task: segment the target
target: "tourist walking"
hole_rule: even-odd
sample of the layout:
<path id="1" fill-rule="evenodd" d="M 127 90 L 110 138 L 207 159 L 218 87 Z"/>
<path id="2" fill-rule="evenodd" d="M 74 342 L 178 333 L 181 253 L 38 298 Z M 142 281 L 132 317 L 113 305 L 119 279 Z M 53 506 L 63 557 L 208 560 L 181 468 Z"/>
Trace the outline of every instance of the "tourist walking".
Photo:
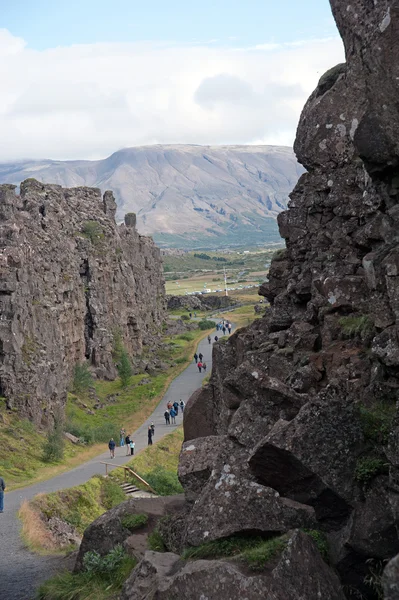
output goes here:
<path id="1" fill-rule="evenodd" d="M 198 356 L 200 362 L 201 360 L 202 362 L 203 356 L 203 354 L 200 352 Z"/>
<path id="2" fill-rule="evenodd" d="M 155 434 L 155 426 L 153 422 L 151 422 L 150 426 L 152 433 L 153 438 Z"/>
<path id="3" fill-rule="evenodd" d="M 170 411 L 170 415 L 171 421 L 172 424 L 176 424 L 176 412 L 173 407 Z"/>
<path id="4" fill-rule="evenodd" d="M 222 329 L 223 335 L 227 334 L 226 333 L 226 329 L 224 325 Z"/>
<path id="5" fill-rule="evenodd" d="M 208 342 L 210 345 L 211 343 L 211 336 L 209 335 L 207 336 Z"/>
<path id="6" fill-rule="evenodd" d="M 126 455 L 127 457 L 130 453 L 130 436 L 128 435 L 127 434 L 125 438 L 126 451 Z"/>
<path id="7" fill-rule="evenodd" d="M 194 360 L 196 364 L 198 360 L 198 355 L 196 352 L 194 355 Z"/>
<path id="8" fill-rule="evenodd" d="M 0 513 L 3 513 L 4 509 L 4 491 L 6 487 L 4 479 L 1 476 L 0 478 Z"/>
<path id="9" fill-rule="evenodd" d="M 124 428 L 123 427 L 120 431 L 120 446 L 123 447 L 125 443 L 125 438 L 126 432 Z"/>
<path id="10" fill-rule="evenodd" d="M 231 334 L 232 324 L 229 322 L 227 326 L 229 335 Z"/>
<path id="11" fill-rule="evenodd" d="M 167 410 L 168 408 L 169 412 L 172 407 L 172 403 L 169 401 L 167 404 Z"/>
<path id="12" fill-rule="evenodd" d="M 110 452 L 110 457 L 112 460 L 115 456 L 115 448 L 116 444 L 112 437 L 108 444 L 108 445 Z"/>
<path id="13" fill-rule="evenodd" d="M 152 430 L 150 425 L 148 428 L 148 445 L 152 445 L 153 444 L 152 439 L 153 435 Z"/>
<path id="14" fill-rule="evenodd" d="M 197 366 L 200 374 L 202 371 L 202 369 L 203 365 L 201 361 L 200 360 L 197 364 Z"/>
<path id="15" fill-rule="evenodd" d="M 206 371 L 207 366 L 205 361 L 203 361 L 202 366 L 202 367 L 204 371 L 205 373 Z"/>
<path id="16" fill-rule="evenodd" d="M 134 455 L 135 443 L 133 440 L 130 440 L 129 444 L 130 450 L 130 454 L 133 456 Z"/>
<path id="17" fill-rule="evenodd" d="M 219 336 L 215 336 L 214 341 L 217 342 L 219 338 L 217 337 Z"/>
<path id="18" fill-rule="evenodd" d="M 166 410 L 164 414 L 165 422 L 166 425 L 169 425 L 170 423 L 170 414 L 168 410 Z"/>
<path id="19" fill-rule="evenodd" d="M 178 402 L 176 400 L 173 404 L 173 409 L 175 410 L 176 414 L 176 416 L 178 416 L 179 406 Z"/>
<path id="20" fill-rule="evenodd" d="M 180 408 L 183 414 L 184 411 L 185 405 L 185 404 L 183 400 L 181 398 L 180 403 Z"/>

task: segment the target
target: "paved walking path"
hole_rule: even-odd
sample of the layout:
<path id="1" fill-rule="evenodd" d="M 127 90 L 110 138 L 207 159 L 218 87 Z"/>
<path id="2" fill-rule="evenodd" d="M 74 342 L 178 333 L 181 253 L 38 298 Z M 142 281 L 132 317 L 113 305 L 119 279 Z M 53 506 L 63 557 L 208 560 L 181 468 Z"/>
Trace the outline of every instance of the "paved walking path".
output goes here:
<path id="1" fill-rule="evenodd" d="M 6 600 L 35 600 L 35 590 L 40 583 L 62 567 L 66 559 L 58 557 L 41 557 L 28 551 L 23 545 L 20 535 L 20 523 L 16 515 L 22 502 L 30 499 L 38 493 L 47 493 L 81 484 L 96 474 L 105 474 L 105 467 L 100 461 L 112 462 L 114 466 L 121 465 L 130 460 L 131 456 L 125 456 L 126 451 L 124 447 L 116 447 L 115 458 L 111 461 L 108 451 L 73 469 L 46 481 L 28 486 L 5 494 L 5 506 L 4 513 L 0 515 L 0 537 L 1 541 L 0 562 L 0 598 Z M 197 352 L 202 352 L 207 365 L 207 372 L 199 373 L 194 361 L 178 376 L 174 379 L 160 402 L 150 417 L 132 434 L 136 444 L 135 453 L 146 447 L 148 438 L 147 433 L 149 424 L 154 421 L 155 429 L 154 442 L 173 430 L 183 421 L 180 409 L 175 425 L 166 426 L 164 416 L 167 403 L 182 399 L 185 403 L 194 391 L 202 386 L 202 379 L 210 371 L 212 364 L 212 347 L 206 338 L 199 343 Z M 212 341 L 216 333 L 216 329 L 211 335 Z"/>

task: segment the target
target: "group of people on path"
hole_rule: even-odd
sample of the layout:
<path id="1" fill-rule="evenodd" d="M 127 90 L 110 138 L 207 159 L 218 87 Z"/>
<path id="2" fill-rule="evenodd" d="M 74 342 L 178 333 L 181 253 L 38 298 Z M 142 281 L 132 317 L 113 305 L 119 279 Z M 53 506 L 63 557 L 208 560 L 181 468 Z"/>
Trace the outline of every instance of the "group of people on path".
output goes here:
<path id="1" fill-rule="evenodd" d="M 179 413 L 179 407 L 183 415 L 185 405 L 184 401 L 180 398 L 180 402 L 175 401 L 174 403 L 168 402 L 167 407 L 164 414 L 165 422 L 166 425 L 172 424 L 176 424 L 176 418 Z"/>
<path id="2" fill-rule="evenodd" d="M 204 358 L 202 353 L 200 352 L 199 354 L 195 353 L 194 356 L 194 360 L 197 366 L 200 373 L 202 372 L 202 368 L 204 371 L 205 372 L 207 368 L 207 364 L 206 363 L 203 359 Z"/>
<path id="3" fill-rule="evenodd" d="M 223 335 L 226 335 L 226 333 L 231 334 L 232 326 L 231 322 L 223 319 L 223 320 L 216 324 L 216 330 L 217 332 L 222 331 Z M 215 337 L 215 341 L 217 341 L 218 337 Z"/>
<path id="4" fill-rule="evenodd" d="M 123 427 L 120 431 L 120 447 L 126 447 L 126 456 L 134 456 L 135 443 L 131 435 L 127 434 L 126 435 L 126 431 Z M 111 459 L 115 458 L 115 454 L 116 442 L 112 437 L 108 443 L 108 447 L 110 452 L 110 457 Z"/>

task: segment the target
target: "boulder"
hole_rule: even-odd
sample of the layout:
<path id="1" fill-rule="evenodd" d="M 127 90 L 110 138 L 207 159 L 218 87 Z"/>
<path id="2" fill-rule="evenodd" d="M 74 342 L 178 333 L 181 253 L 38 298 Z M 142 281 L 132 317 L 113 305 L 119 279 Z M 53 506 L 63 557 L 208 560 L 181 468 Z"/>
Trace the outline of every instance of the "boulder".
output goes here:
<path id="1" fill-rule="evenodd" d="M 384 595 L 384 600 L 399 600 L 399 554 L 389 561 L 384 570 L 382 577 L 382 583 Z"/>
<path id="2" fill-rule="evenodd" d="M 316 547 L 310 537 L 300 532 L 293 532 L 288 539 L 286 548 L 259 572 L 250 570 L 241 559 L 182 561 L 178 555 L 169 553 L 163 554 L 147 552 L 144 558 L 134 570 L 125 584 L 121 596 L 121 600 L 170 600 L 174 599 L 195 600 L 230 600 L 234 598 L 249 600 L 258 600 L 262 598 L 274 600 L 345 600 L 337 576 L 323 561 Z"/>
<path id="3" fill-rule="evenodd" d="M 216 465 L 221 450 L 226 444 L 227 436 L 209 436 L 207 437 L 194 439 L 184 443 L 180 453 L 178 472 L 179 479 L 184 489 L 187 502 L 194 502 L 201 493 L 211 474 Z"/>
<path id="4" fill-rule="evenodd" d="M 351 402 L 345 398 L 343 389 L 329 387 L 319 398 L 309 402 L 301 409 L 297 417 L 291 422 L 279 421 L 272 430 L 253 452 L 249 462 L 252 471 L 258 481 L 277 490 L 283 495 L 314 507 L 319 520 L 339 523 L 349 515 L 357 493 L 354 478 L 356 461 L 363 448 L 363 436 L 356 410 Z"/>
<path id="5" fill-rule="evenodd" d="M 145 527 L 147 532 L 153 530 L 159 518 L 165 515 L 178 513 L 184 508 L 185 502 L 183 494 L 176 496 L 149 498 L 134 498 L 120 504 L 103 514 L 97 519 L 85 530 L 76 560 L 75 567 L 75 572 L 81 571 L 83 567 L 83 558 L 86 552 L 94 550 L 102 556 L 110 552 L 116 545 L 124 543 L 131 535 L 131 531 L 123 526 L 122 521 L 124 516 L 136 514 L 147 514 L 149 518 Z M 136 532 L 140 535 L 142 530 L 140 529 Z M 127 545 L 132 547 L 132 541 Z"/>

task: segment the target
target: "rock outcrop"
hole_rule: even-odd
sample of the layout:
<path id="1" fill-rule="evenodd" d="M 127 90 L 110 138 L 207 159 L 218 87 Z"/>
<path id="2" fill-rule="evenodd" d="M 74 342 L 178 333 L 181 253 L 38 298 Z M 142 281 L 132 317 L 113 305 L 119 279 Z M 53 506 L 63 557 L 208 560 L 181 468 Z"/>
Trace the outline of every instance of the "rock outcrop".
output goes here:
<path id="1" fill-rule="evenodd" d="M 113 379 L 116 373 L 112 353 L 115 334 L 120 336 L 128 352 L 133 356 L 141 352 L 144 344 L 151 344 L 158 334 L 165 310 L 164 287 L 160 254 L 150 238 L 140 236 L 135 229 L 135 214 L 127 214 L 123 225 L 115 226 L 116 203 L 110 191 L 102 196 L 99 189 L 85 188 L 64 189 L 56 185 L 45 185 L 31 178 L 21 184 L 20 195 L 16 195 L 14 185 L 0 185 L 0 314 L 0 395 L 6 398 L 8 407 L 40 423 L 48 420 L 55 409 L 63 406 L 75 364 L 88 360 L 97 376 Z"/>
<path id="2" fill-rule="evenodd" d="M 180 460 L 180 477 L 190 509 L 181 526 L 181 548 L 237 534 L 276 535 L 295 527 L 318 529 L 328 538 L 331 565 L 338 574 L 348 598 L 380 599 L 381 571 L 386 561 L 399 552 L 398 523 L 399 503 L 399 371 L 399 0 L 355 0 L 350 3 L 331 0 L 332 9 L 345 44 L 347 63 L 327 72 L 303 109 L 294 150 L 307 170 L 292 193 L 288 210 L 278 217 L 280 232 L 286 241 L 286 250 L 272 261 L 269 279 L 260 289 L 271 305 L 265 316 L 213 348 L 213 370 L 209 385 L 191 396 L 184 413 L 185 441 Z M 161 575 L 154 598 L 190 597 L 190 588 L 201 590 L 206 598 L 235 598 L 243 580 L 232 563 L 180 566 L 171 557 L 172 572 Z M 294 555 L 285 565 L 286 598 L 290 598 L 289 579 L 294 577 L 298 598 L 335 598 L 334 593 L 318 591 L 318 567 L 313 570 L 316 580 L 303 568 L 296 568 Z M 140 597 L 138 582 L 145 571 L 150 579 L 159 571 L 149 555 L 131 576 L 128 598 Z M 388 599 L 397 598 L 397 559 L 388 566 L 384 581 Z M 266 582 L 261 594 L 258 581 L 245 579 L 245 598 L 274 597 Z M 217 592 L 207 578 L 206 571 L 215 570 L 225 583 Z"/>
<path id="3" fill-rule="evenodd" d="M 209 294 L 202 294 L 200 295 L 197 294 L 189 296 L 176 296 L 170 295 L 166 296 L 167 304 L 167 308 L 170 310 L 180 309 L 189 311 L 202 310 L 210 311 L 227 308 L 236 304 L 237 304 L 237 300 L 228 296 L 220 296 Z"/>
<path id="4" fill-rule="evenodd" d="M 295 532 L 289 536 L 286 548 L 278 558 L 270 564 L 267 572 L 260 573 L 252 572 L 240 559 L 211 561 L 210 560 L 182 561 L 178 555 L 171 553 L 160 554 L 153 552 L 148 552 L 126 582 L 120 600 L 170 600 L 174 599 L 195 600 L 214 600 L 238 598 L 249 600 L 257 600 L 261 598 L 277 600 L 344 600 L 344 596 L 340 588 L 339 580 L 323 561 L 315 545 L 308 536 L 300 532 Z"/>

